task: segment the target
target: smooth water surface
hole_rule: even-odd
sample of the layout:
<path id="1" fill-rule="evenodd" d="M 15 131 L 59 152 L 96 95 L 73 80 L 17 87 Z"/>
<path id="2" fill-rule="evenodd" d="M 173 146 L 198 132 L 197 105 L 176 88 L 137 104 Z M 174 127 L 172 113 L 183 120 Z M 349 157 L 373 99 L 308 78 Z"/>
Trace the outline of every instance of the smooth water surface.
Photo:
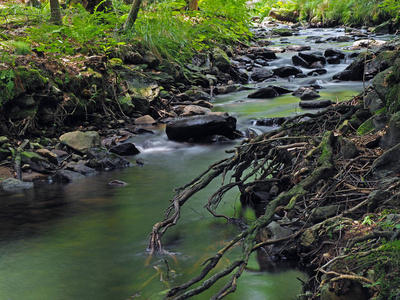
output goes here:
<path id="1" fill-rule="evenodd" d="M 210 194 L 220 186 L 222 179 L 218 179 L 206 189 L 197 194 L 185 205 L 178 225 L 168 231 L 162 242 L 172 255 L 150 257 L 146 252 L 149 234 L 153 225 L 163 219 L 163 213 L 174 194 L 174 190 L 200 174 L 212 163 L 228 156 L 224 150 L 234 148 L 237 142 L 215 145 L 195 145 L 167 141 L 163 127 L 154 128 L 155 133 L 132 139 L 143 151 L 137 156 L 129 158 L 133 163 L 138 158 L 144 159 L 145 165 L 104 173 L 71 184 L 45 184 L 34 189 L 14 194 L 1 194 L 0 225 L 0 300 L 12 299 L 43 300 L 95 299 L 100 300 L 126 299 L 131 296 L 143 299 L 161 299 L 164 291 L 170 287 L 184 282 L 199 273 L 202 263 L 212 256 L 240 231 L 235 226 L 214 218 L 203 208 Z M 247 271 L 239 279 L 237 292 L 228 296 L 227 299 L 263 299 L 284 300 L 291 299 L 302 290 L 298 279 L 307 280 L 306 274 L 294 268 L 286 269 L 282 267 L 270 272 L 260 272 L 256 259 L 252 257 Z M 272 129 L 253 126 L 252 120 L 261 118 L 293 115 L 304 112 L 298 106 L 299 99 L 289 95 L 281 96 L 274 99 L 247 99 L 248 90 L 234 94 L 215 97 L 215 111 L 228 111 L 237 117 L 239 129 L 251 127 L 260 132 Z M 272 83 L 296 88 L 311 79 L 326 87 L 321 92 L 322 97 L 337 101 L 347 100 L 362 90 L 362 83 L 332 83 L 330 79 L 333 74 L 345 68 L 344 64 L 328 66 L 328 75 Z M 231 191 L 221 204 L 221 211 L 234 216 L 239 201 L 237 191 Z M 305 36 L 323 34 L 344 34 L 337 31 L 320 31 L 306 30 L 298 37 L 292 37 L 302 44 Z M 272 63 L 270 68 L 288 63 L 292 54 L 278 54 L 280 59 Z M 235 248 L 228 256 L 222 259 L 220 269 L 227 265 L 241 249 Z M 122 187 L 111 187 L 107 183 L 114 179 L 126 181 L 129 185 Z M 197 298 L 207 299 L 215 289 Z M 331 45 L 312 45 L 319 49 Z"/>

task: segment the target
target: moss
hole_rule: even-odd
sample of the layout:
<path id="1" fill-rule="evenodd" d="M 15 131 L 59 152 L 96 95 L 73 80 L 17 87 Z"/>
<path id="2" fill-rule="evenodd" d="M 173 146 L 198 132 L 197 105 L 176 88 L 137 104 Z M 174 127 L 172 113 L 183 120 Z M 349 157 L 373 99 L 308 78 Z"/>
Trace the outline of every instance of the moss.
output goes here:
<path id="1" fill-rule="evenodd" d="M 357 134 L 361 136 L 366 134 L 374 130 L 375 129 L 373 121 L 373 118 L 371 117 L 363 123 L 361 124 L 357 130 Z"/>
<path id="2" fill-rule="evenodd" d="M 109 60 L 109 63 L 111 67 L 115 66 L 119 66 L 123 65 L 123 61 L 119 58 L 113 58 Z"/>

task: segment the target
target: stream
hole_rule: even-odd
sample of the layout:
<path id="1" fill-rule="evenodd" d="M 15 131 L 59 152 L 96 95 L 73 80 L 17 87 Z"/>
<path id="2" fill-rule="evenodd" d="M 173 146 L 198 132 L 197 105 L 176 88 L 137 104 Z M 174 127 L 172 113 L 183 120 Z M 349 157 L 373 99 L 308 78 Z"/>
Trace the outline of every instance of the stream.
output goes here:
<path id="1" fill-rule="evenodd" d="M 203 207 L 211 192 L 215 191 L 221 182 L 213 182 L 209 187 L 193 196 L 184 207 L 180 221 L 164 237 L 164 245 L 172 255 L 150 257 L 146 252 L 149 234 L 153 225 L 163 219 L 163 214 L 176 189 L 201 173 L 212 163 L 228 156 L 224 151 L 234 147 L 239 141 L 208 145 L 168 142 L 163 126 L 150 127 L 154 134 L 141 135 L 132 139 L 141 151 L 139 155 L 127 158 L 134 163 L 138 157 L 145 161 L 144 165 L 104 173 L 86 178 L 82 181 L 68 184 L 42 184 L 33 189 L 13 194 L 0 193 L 1 200 L 0 219 L 0 299 L 59 300 L 69 299 L 102 300 L 137 298 L 144 299 L 162 299 L 162 292 L 171 287 L 183 283 L 200 272 L 202 263 L 213 255 L 238 233 L 238 227 L 212 217 Z M 271 265 L 269 269 L 261 272 L 256 257 L 252 257 L 247 271 L 239 279 L 238 290 L 226 299 L 291 299 L 301 291 L 301 280 L 306 281 L 308 276 L 294 264 Z M 216 96 L 213 102 L 215 111 L 226 111 L 238 118 L 238 130 L 250 128 L 256 132 L 271 131 L 272 127 L 254 126 L 255 119 L 293 115 L 307 112 L 298 107 L 299 99 L 288 94 L 272 99 L 247 99 L 248 91 L 242 91 L 232 94 Z M 317 77 L 297 78 L 291 82 L 286 79 L 271 84 L 288 86 L 293 89 L 308 83 L 310 79 L 325 87 L 320 93 L 323 99 L 329 98 L 334 101 L 348 100 L 363 90 L 363 82 L 331 82 L 332 75 L 344 69 L 348 62 L 336 65 L 326 65 L 328 73 Z M 345 34 L 341 29 L 309 29 L 300 31 L 300 35 L 287 38 L 293 44 L 309 44 L 304 39 L 309 36 L 337 36 Z M 218 212 L 232 215 L 239 209 L 239 196 L 237 191 L 228 193 Z M 294 53 L 277 53 L 279 59 L 272 62 L 268 68 L 289 64 Z M 318 44 L 310 43 L 312 50 L 323 50 L 329 47 L 340 48 L 353 44 L 349 43 Z M 220 271 L 241 249 L 233 249 L 229 255 L 221 261 Z M 111 187 L 107 183 L 115 179 L 126 181 L 128 185 L 121 187 Z M 217 287 L 193 299 L 207 299 L 219 288 Z M 287 41 L 276 38 L 274 46 L 285 46 Z M 246 218 L 255 218 L 251 211 L 246 211 Z M 249 87 L 262 86 L 250 83 Z"/>

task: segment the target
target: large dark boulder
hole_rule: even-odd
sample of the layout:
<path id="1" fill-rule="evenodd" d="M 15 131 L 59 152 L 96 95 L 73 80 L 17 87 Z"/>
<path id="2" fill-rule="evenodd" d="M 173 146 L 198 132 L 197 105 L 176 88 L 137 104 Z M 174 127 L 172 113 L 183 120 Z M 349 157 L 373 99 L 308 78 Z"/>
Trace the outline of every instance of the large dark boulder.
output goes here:
<path id="1" fill-rule="evenodd" d="M 87 153 L 89 159 L 86 165 L 91 168 L 101 171 L 102 170 L 108 171 L 113 169 L 126 167 L 130 166 L 130 162 L 124 158 L 114 153 L 112 153 L 104 149 L 100 148 L 90 148 Z"/>
<path id="2" fill-rule="evenodd" d="M 373 162 L 371 170 L 374 177 L 379 179 L 394 175 L 400 172 L 400 144 L 397 144 L 396 146 L 387 151 Z"/>
<path id="3" fill-rule="evenodd" d="M 305 68 L 309 68 L 310 66 L 308 62 L 304 59 L 297 55 L 294 55 L 292 58 L 292 63 L 296 66 L 300 66 Z"/>
<path id="4" fill-rule="evenodd" d="M 350 81 L 355 80 L 353 81 L 363 80 L 364 74 L 364 69 L 365 61 L 370 59 L 372 58 L 372 54 L 361 53 L 345 70 L 334 75 L 333 78 L 334 79 L 346 81 Z"/>
<path id="5" fill-rule="evenodd" d="M 126 143 L 122 143 L 111 148 L 108 150 L 112 153 L 114 153 L 118 155 L 125 156 L 135 155 L 139 153 L 141 153 L 140 152 L 133 143 L 128 142 Z"/>
<path id="6" fill-rule="evenodd" d="M 323 99 L 321 100 L 305 101 L 301 101 L 299 104 L 301 108 L 313 109 L 320 108 L 324 108 L 332 105 L 332 104 L 331 100 L 327 99 Z"/>
<path id="7" fill-rule="evenodd" d="M 206 141 L 216 135 L 221 135 L 229 139 L 234 139 L 236 136 L 236 124 L 237 120 L 233 116 L 217 115 L 206 115 L 202 116 L 198 116 L 179 118 L 167 124 L 166 131 L 167 136 L 170 140 L 191 142 Z"/>
<path id="8" fill-rule="evenodd" d="M 310 65 L 316 62 L 321 62 L 322 65 L 326 64 L 326 60 L 322 52 L 318 51 L 311 52 L 305 51 L 307 52 L 301 52 L 297 55 L 309 63 L 309 65 Z"/>

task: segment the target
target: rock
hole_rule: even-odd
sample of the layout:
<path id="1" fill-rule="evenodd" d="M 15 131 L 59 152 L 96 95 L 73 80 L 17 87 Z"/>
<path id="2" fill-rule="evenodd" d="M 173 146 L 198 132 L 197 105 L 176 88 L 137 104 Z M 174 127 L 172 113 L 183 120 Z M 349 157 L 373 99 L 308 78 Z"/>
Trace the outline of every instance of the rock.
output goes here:
<path id="1" fill-rule="evenodd" d="M 305 68 L 309 68 L 310 67 L 308 62 L 304 59 L 297 55 L 294 55 L 292 58 L 292 63 L 296 66 L 300 66 Z"/>
<path id="2" fill-rule="evenodd" d="M 373 162 L 371 169 L 373 176 L 378 179 L 384 178 L 398 173 L 400 172 L 400 144 L 397 145 L 388 150 Z"/>
<path id="3" fill-rule="evenodd" d="M 68 152 L 61 150 L 57 149 L 54 149 L 50 151 L 55 154 L 57 158 L 58 163 L 56 164 L 58 165 L 62 162 L 69 156 Z"/>
<path id="4" fill-rule="evenodd" d="M 0 183 L 4 191 L 9 192 L 16 192 L 22 190 L 28 189 L 32 189 L 34 186 L 35 185 L 31 182 L 26 182 L 13 178 L 7 178 Z"/>
<path id="5" fill-rule="evenodd" d="M 347 138 L 344 138 L 340 140 L 340 151 L 343 156 L 344 159 L 351 159 L 357 156 L 358 155 L 358 151 L 357 147 L 354 142 Z"/>
<path id="6" fill-rule="evenodd" d="M 375 91 L 381 100 L 386 104 L 386 97 L 390 90 L 392 85 L 389 82 L 390 75 L 393 73 L 393 67 L 391 67 L 382 72 L 375 76 L 375 77 L 372 81 L 372 85 Z"/>
<path id="7" fill-rule="evenodd" d="M 293 231 L 287 228 L 283 227 L 278 223 L 274 221 L 272 221 L 272 222 L 265 227 L 265 228 L 267 232 L 267 236 L 272 240 L 276 240 L 278 239 L 285 238 L 293 234 Z M 278 244 L 277 245 L 273 245 L 269 247 L 270 251 L 275 254 L 281 251 L 282 249 L 282 245 Z M 265 232 L 261 234 L 266 235 Z"/>
<path id="8" fill-rule="evenodd" d="M 135 119 L 134 122 L 135 125 L 152 125 L 157 123 L 150 115 L 146 115 Z"/>
<path id="9" fill-rule="evenodd" d="M 0 162 L 2 162 L 2 161 L 7 159 L 11 154 L 11 152 L 10 151 L 6 149 L 1 149 L 0 147 Z"/>
<path id="10" fill-rule="evenodd" d="M 362 40 L 358 40 L 353 43 L 352 47 L 353 49 L 360 48 L 378 48 L 383 46 L 387 43 L 386 41 L 370 39 L 364 39 Z"/>
<path id="11" fill-rule="evenodd" d="M 321 99 L 323 100 L 301 101 L 300 100 L 299 106 L 304 109 L 311 109 L 324 108 L 332 105 L 332 104 L 331 100 L 327 99 Z"/>
<path id="12" fill-rule="evenodd" d="M 327 73 L 327 70 L 325 69 L 320 68 L 322 69 L 316 69 L 306 74 L 308 76 L 322 75 Z"/>
<path id="13" fill-rule="evenodd" d="M 318 93 L 318 92 L 312 89 L 307 89 L 301 94 L 300 99 L 303 100 L 310 100 L 315 99 L 321 97 Z"/>
<path id="14" fill-rule="evenodd" d="M 279 126 L 283 124 L 287 119 L 286 117 L 279 117 L 275 118 L 266 118 L 259 120 L 256 121 L 256 125 L 259 126 Z"/>
<path id="15" fill-rule="evenodd" d="M 127 142 L 126 142 L 115 146 L 109 149 L 109 152 L 114 153 L 121 156 L 129 156 L 139 154 L 140 152 L 133 143 Z"/>
<path id="16" fill-rule="evenodd" d="M 160 92 L 160 88 L 158 84 L 149 84 L 140 80 L 136 78 L 130 78 L 126 80 L 126 84 L 131 98 L 132 103 L 137 111 L 143 114 L 148 114 L 151 104 L 158 101 Z"/>
<path id="17" fill-rule="evenodd" d="M 231 63 L 229 58 L 227 54 L 221 49 L 217 47 L 212 49 L 212 59 L 213 63 L 220 71 L 225 73 L 229 73 Z"/>
<path id="18" fill-rule="evenodd" d="M 87 153 L 89 159 L 86 165 L 99 171 L 103 170 L 107 171 L 118 168 L 122 168 L 130 166 L 129 161 L 118 155 L 110 152 L 104 149 L 96 148 L 91 148 Z"/>
<path id="19" fill-rule="evenodd" d="M 25 164 L 28 164 L 32 170 L 42 173 L 50 173 L 56 170 L 56 165 L 53 164 L 49 162 L 49 160 L 45 158 L 34 152 L 25 151 L 20 154 L 21 158 L 21 162 Z"/>
<path id="20" fill-rule="evenodd" d="M 98 173 L 98 171 L 94 169 L 84 165 L 80 164 L 75 164 L 72 169 L 72 171 L 79 173 L 83 175 L 94 175 Z"/>
<path id="21" fill-rule="evenodd" d="M 345 53 L 337 49 L 331 48 L 327 48 L 324 53 L 324 55 L 326 58 L 329 57 L 338 57 L 340 59 L 344 59 L 345 57 Z"/>
<path id="22" fill-rule="evenodd" d="M 127 184 L 126 182 L 119 180 L 113 180 L 108 183 L 111 186 L 119 187 L 126 186 Z"/>
<path id="23" fill-rule="evenodd" d="M 126 53 L 123 58 L 124 63 L 128 64 L 132 64 L 139 65 L 144 63 L 144 59 L 143 58 L 138 52 L 132 51 L 130 51 Z"/>
<path id="24" fill-rule="evenodd" d="M 313 209 L 311 213 L 311 218 L 314 223 L 317 223 L 327 219 L 336 215 L 339 213 L 340 213 L 340 206 L 338 205 L 326 205 L 328 206 L 323 206 Z"/>
<path id="25" fill-rule="evenodd" d="M 271 60 L 277 59 L 275 52 L 268 48 L 264 47 L 249 47 L 251 48 L 247 48 L 246 51 L 247 53 L 251 53 L 256 58 L 260 58 L 264 59 Z"/>
<path id="26" fill-rule="evenodd" d="M 373 116 L 368 119 L 358 127 L 357 132 L 358 135 L 364 135 L 370 132 L 376 132 L 386 126 L 388 121 L 386 114 L 378 114 Z"/>
<path id="27" fill-rule="evenodd" d="M 27 182 L 47 181 L 48 181 L 50 175 L 31 171 L 29 173 L 25 172 L 22 173 L 21 176 L 22 181 Z"/>
<path id="28" fill-rule="evenodd" d="M 285 78 L 286 77 L 288 77 L 292 75 L 296 76 L 303 73 L 300 69 L 292 66 L 282 66 L 284 67 L 280 67 L 273 70 L 273 74 L 277 76 Z"/>
<path id="29" fill-rule="evenodd" d="M 311 47 L 308 45 L 289 45 L 291 46 L 287 46 L 286 49 L 288 51 L 294 51 L 298 52 L 311 50 Z"/>
<path id="30" fill-rule="evenodd" d="M 167 124 L 166 129 L 168 139 L 182 142 L 185 141 L 189 142 L 204 141 L 215 135 L 221 135 L 231 139 L 236 138 L 236 120 L 233 116 L 211 115 L 207 115 L 203 116 L 198 116 L 179 118 Z"/>
<path id="31" fill-rule="evenodd" d="M 201 115 L 203 115 L 211 113 L 211 110 L 207 108 L 201 106 L 195 105 L 188 105 L 184 107 L 182 114 L 182 116 Z"/>
<path id="32" fill-rule="evenodd" d="M 367 202 L 368 212 L 375 212 L 373 211 L 391 197 L 392 193 L 390 191 L 382 190 L 374 190 L 368 195 Z"/>
<path id="33" fill-rule="evenodd" d="M 298 12 L 294 12 L 290 10 L 286 10 L 282 9 L 279 10 L 275 8 L 271 8 L 269 14 L 269 16 L 279 21 L 289 22 L 296 23 L 298 16 L 299 18 Z"/>
<path id="34" fill-rule="evenodd" d="M 249 98 L 274 98 L 280 95 L 279 94 L 272 86 L 269 86 L 261 88 L 254 92 L 249 94 L 248 97 Z"/>
<path id="35" fill-rule="evenodd" d="M 368 107 L 369 110 L 371 114 L 373 114 L 377 111 L 382 109 L 384 106 L 383 102 L 382 101 L 376 92 L 371 92 L 367 94 L 365 98 L 365 106 Z"/>
<path id="36" fill-rule="evenodd" d="M 244 87 L 240 84 L 230 84 L 232 85 L 227 85 L 217 86 L 214 91 L 217 94 L 226 94 L 242 90 L 243 88 Z"/>
<path id="37" fill-rule="evenodd" d="M 325 66 L 324 65 L 322 62 L 318 61 L 314 62 L 310 65 L 310 68 L 321 69 Z"/>
<path id="38" fill-rule="evenodd" d="M 77 172 L 72 171 L 68 170 L 60 170 L 53 176 L 53 180 L 55 181 L 62 182 L 70 182 L 79 181 L 85 178 L 85 176 Z"/>
<path id="39" fill-rule="evenodd" d="M 326 59 L 328 64 L 340 64 L 341 60 L 340 57 L 336 56 L 330 56 L 332 57 L 327 57 Z"/>
<path id="40" fill-rule="evenodd" d="M 100 146 L 100 138 L 98 133 L 94 131 L 89 131 L 85 132 L 79 131 L 75 131 L 73 132 L 69 132 L 62 135 L 59 139 L 61 143 L 81 153 L 85 153 L 91 148 L 95 148 Z"/>
<path id="41" fill-rule="evenodd" d="M 282 36 L 293 36 L 293 31 L 291 29 L 285 28 L 273 28 L 271 31 L 272 34 Z"/>
<path id="42" fill-rule="evenodd" d="M 152 52 L 148 51 L 144 54 L 143 59 L 144 63 L 148 65 L 149 68 L 155 68 L 159 65 L 160 61 Z"/>
<path id="43" fill-rule="evenodd" d="M 320 62 L 323 66 L 324 65 L 326 64 L 326 60 L 322 52 L 318 51 L 310 52 L 306 51 L 308 52 L 301 52 L 297 55 L 307 61 L 309 65 L 310 65 L 316 62 Z"/>
<path id="44" fill-rule="evenodd" d="M 368 60 L 372 58 L 372 54 L 370 53 L 363 53 L 359 55 L 358 55 L 355 61 L 354 61 L 343 71 L 338 73 L 333 76 L 333 79 L 338 80 L 350 81 L 351 80 L 363 80 L 364 74 L 364 68 L 365 60 Z"/>
<path id="45" fill-rule="evenodd" d="M 270 70 L 265 68 L 253 68 L 252 72 L 251 77 L 252 80 L 257 82 L 262 81 L 266 79 L 270 78 L 274 75 L 273 71 Z"/>
<path id="46" fill-rule="evenodd" d="M 36 153 L 45 158 L 49 160 L 52 164 L 57 165 L 59 163 L 57 155 L 53 152 L 47 149 L 38 149 L 37 151 L 36 149 Z"/>
<path id="47" fill-rule="evenodd" d="M 380 143 L 380 147 L 384 149 L 388 149 L 396 145 L 400 142 L 400 111 L 397 111 L 390 119 L 389 124 L 385 134 L 382 138 Z"/>

